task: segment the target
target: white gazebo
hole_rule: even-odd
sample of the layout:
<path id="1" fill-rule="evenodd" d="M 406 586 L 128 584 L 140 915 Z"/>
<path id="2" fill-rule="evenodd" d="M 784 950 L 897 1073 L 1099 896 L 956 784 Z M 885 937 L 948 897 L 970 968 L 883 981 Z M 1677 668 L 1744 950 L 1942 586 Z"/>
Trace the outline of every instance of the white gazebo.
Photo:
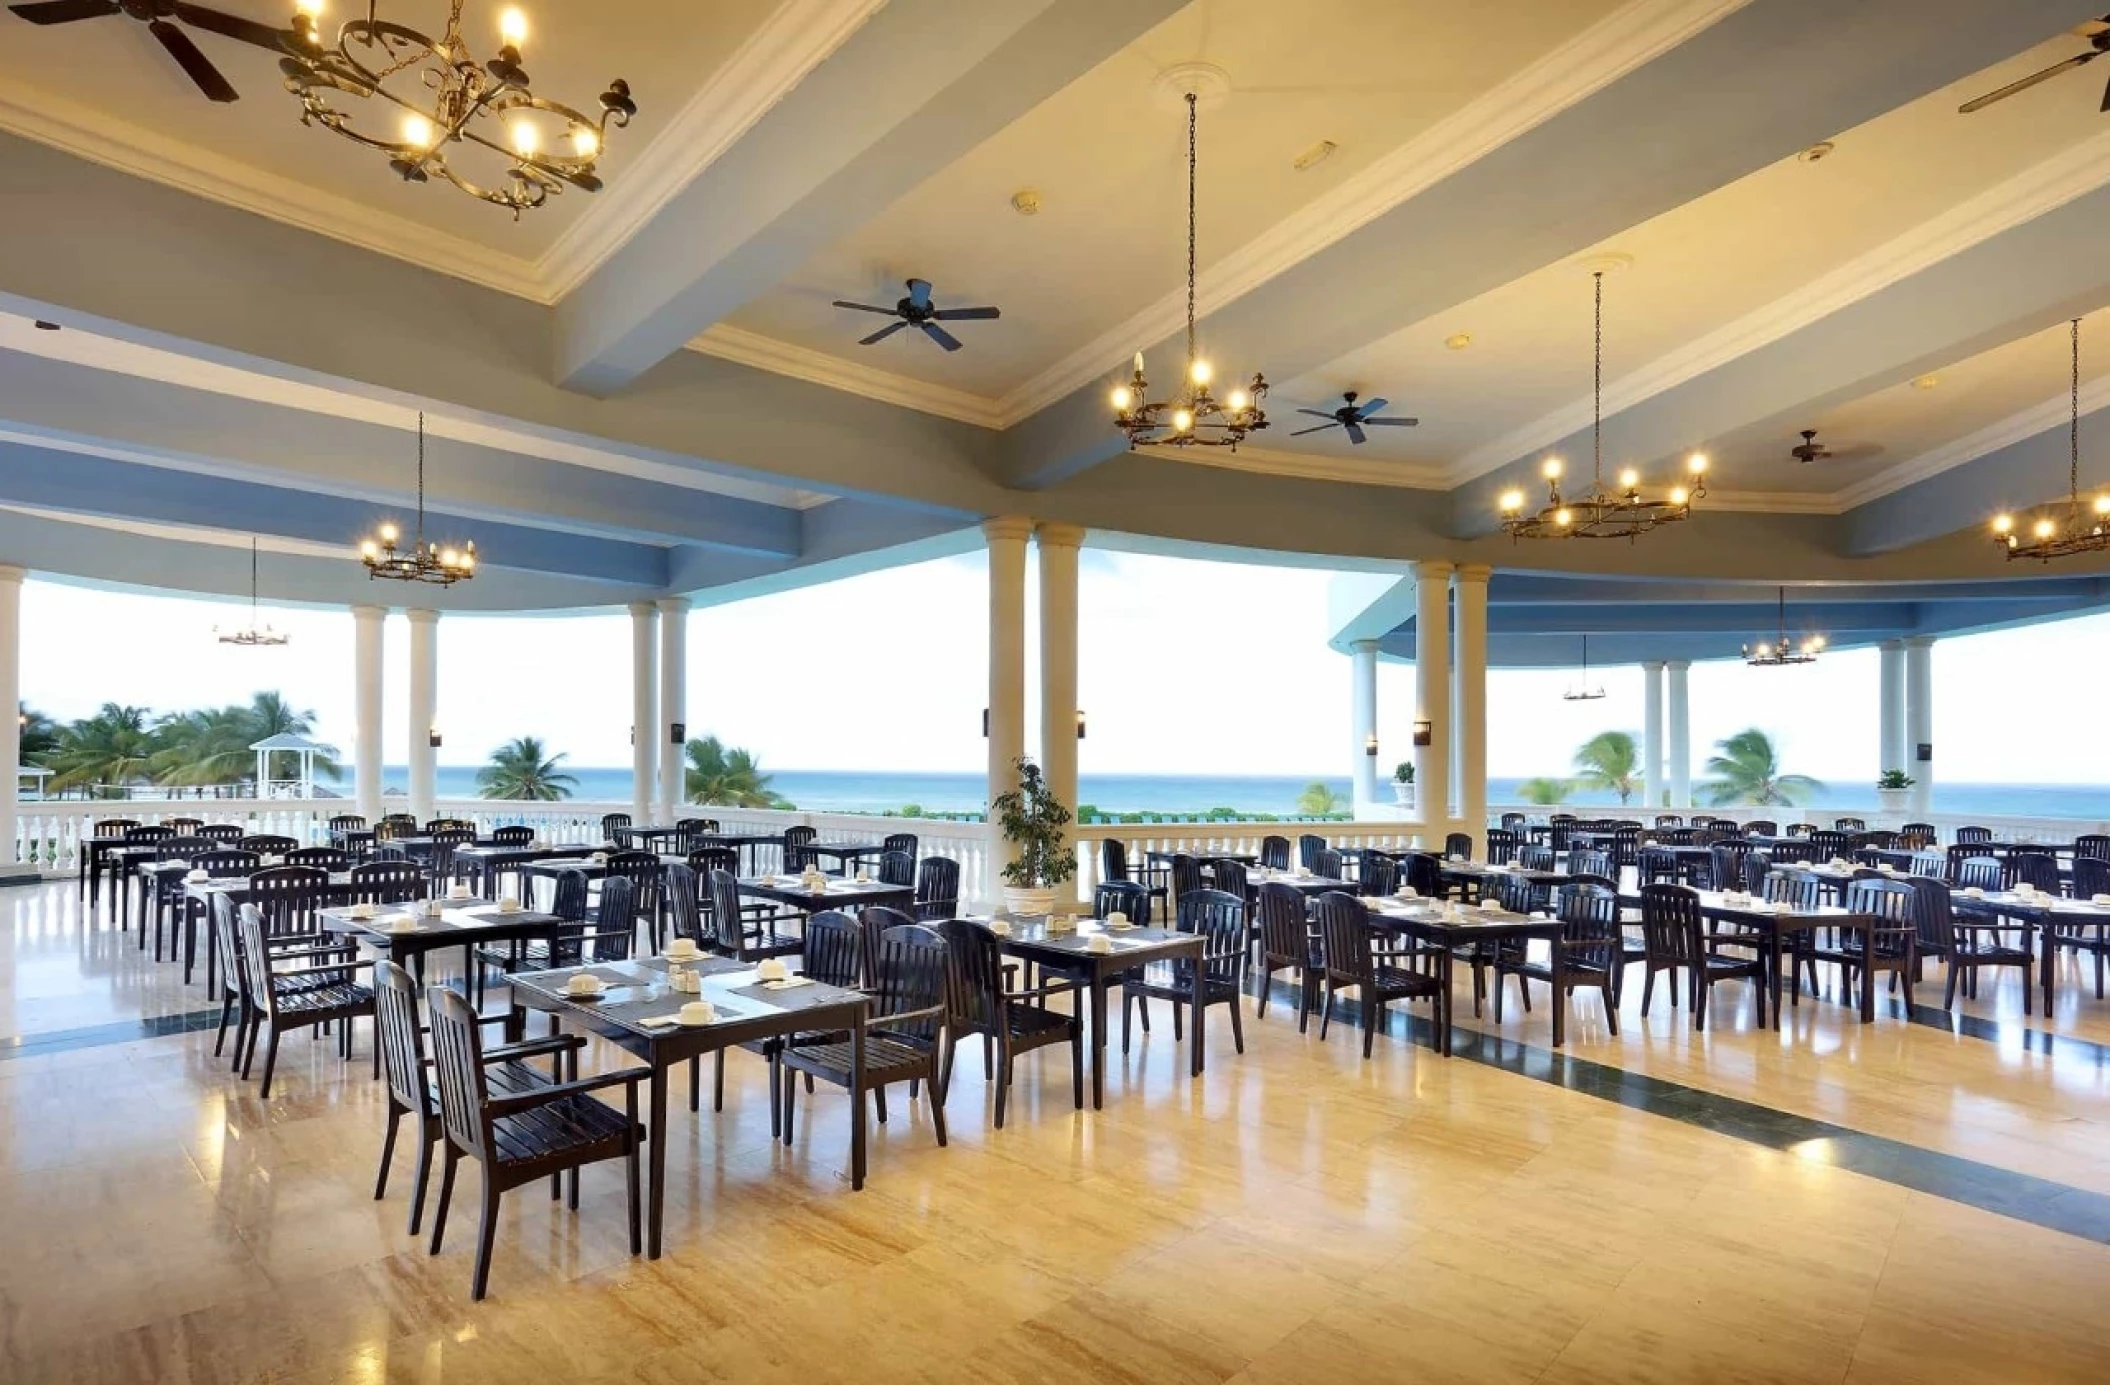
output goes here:
<path id="1" fill-rule="evenodd" d="M 318 753 L 333 753 L 333 747 L 295 733 L 280 733 L 253 744 L 250 748 L 257 755 L 255 779 L 259 798 L 286 797 L 314 798 L 314 760 Z M 273 753 L 297 753 L 300 758 L 300 770 L 297 779 L 273 781 L 270 776 L 270 764 Z"/>
<path id="2" fill-rule="evenodd" d="M 17 776 L 17 791 L 25 798 L 33 797 L 38 800 L 46 798 L 45 784 L 54 772 L 41 766 L 18 765 Z M 25 787 L 26 781 L 34 781 L 33 786 Z"/>

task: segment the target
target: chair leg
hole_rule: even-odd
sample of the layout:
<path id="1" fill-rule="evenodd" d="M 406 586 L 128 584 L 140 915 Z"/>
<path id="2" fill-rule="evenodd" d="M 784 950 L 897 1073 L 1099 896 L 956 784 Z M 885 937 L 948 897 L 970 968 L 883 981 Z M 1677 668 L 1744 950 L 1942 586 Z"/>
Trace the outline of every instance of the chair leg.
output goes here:
<path id="1" fill-rule="evenodd" d="M 1131 989 L 1123 987 L 1121 1051 L 1124 1056 L 1130 1052 L 1132 1029 L 1132 1015 L 1139 998 Z M 1145 1011 L 1147 1033 L 1147 1007 Z"/>
<path id="2" fill-rule="evenodd" d="M 688 1065 L 689 1089 L 689 1109 L 694 1113 L 700 1111 L 700 1073 L 702 1060 L 700 1056 L 691 1059 Z"/>
<path id="3" fill-rule="evenodd" d="M 500 1193 L 496 1181 L 490 1177 L 487 1170 L 483 1183 L 483 1196 L 471 1298 L 477 1302 L 485 1299 L 499 1208 Z"/>
<path id="4" fill-rule="evenodd" d="M 1332 978 L 1327 977 L 1325 987 L 1325 992 L 1321 1010 L 1321 1019 L 1319 1038 L 1322 1043 L 1326 1040 L 1330 1021 L 1330 1017 L 1335 997 L 1335 990 Z"/>
<path id="5" fill-rule="evenodd" d="M 221 1011 L 213 1054 L 216 1058 L 223 1055 L 228 1027 L 235 1003 L 235 997 L 230 993 L 223 993 Z"/>
<path id="6" fill-rule="evenodd" d="M 1711 986 L 1704 974 L 1700 974 L 1696 968 L 1692 1011 L 1694 1032 L 1704 1032 L 1706 1013 L 1711 995 Z"/>
<path id="7" fill-rule="evenodd" d="M 391 1103 L 388 1114 L 374 1195 L 375 1200 L 383 1200 L 400 1123 L 404 1112 Z"/>
<path id="8" fill-rule="evenodd" d="M 772 1051 L 769 1057 L 769 1070 L 767 1078 L 771 1107 L 771 1132 L 773 1138 L 779 1136 L 782 1122 L 782 1097 L 779 1068 L 781 1064 L 780 1055 Z"/>
<path id="9" fill-rule="evenodd" d="M 1245 1051 L 1242 1030 L 1241 1007 L 1237 1002 L 1237 996 L 1234 991 L 1231 1002 L 1228 1006 L 1236 1053 L 1243 1055 Z"/>
<path id="10" fill-rule="evenodd" d="M 1653 966 L 1646 968 L 1643 993 L 1641 998 L 1640 1011 L 1641 1016 L 1646 1019 L 1648 1015 L 1652 996 L 1653 986 L 1656 976 L 1656 970 Z"/>
<path id="11" fill-rule="evenodd" d="M 1183 1007 L 1180 1003 L 1175 1001 L 1172 1005 L 1173 1030 L 1175 1043 L 1184 1039 L 1183 1030 L 1184 1021 L 1182 1015 Z M 1148 1025 L 1146 1021 L 1145 1028 L 1147 1034 Z"/>
<path id="12" fill-rule="evenodd" d="M 713 1112 L 722 1112 L 724 1107 L 726 1061 L 725 1049 L 720 1048 L 714 1056 Z"/>
<path id="13" fill-rule="evenodd" d="M 419 1145 L 414 1170 L 414 1185 L 409 1214 L 408 1234 L 414 1237 L 419 1233 L 428 1186 L 432 1150 L 438 1141 L 427 1136 L 420 1117 Z"/>
<path id="14" fill-rule="evenodd" d="M 878 1084 L 873 1089 L 873 1097 L 878 1123 L 885 1125 L 888 1119 L 886 1094 L 884 1084 Z"/>
<path id="15" fill-rule="evenodd" d="M 626 1176 L 627 1212 L 631 1254 L 635 1257 L 642 1252 L 640 1184 L 640 1141 L 633 1135 L 628 1146 L 625 1162 Z"/>
<path id="16" fill-rule="evenodd" d="M 445 1150 L 438 1198 L 434 1210 L 432 1234 L 428 1253 L 437 1256 L 441 1251 L 451 1197 L 460 1154 L 450 1143 Z"/>
<path id="17" fill-rule="evenodd" d="M 937 1144 L 944 1148 L 948 1142 L 948 1136 L 943 1097 L 939 1083 L 936 1078 L 935 1065 L 932 1076 L 927 1085 L 934 1132 Z"/>
<path id="18" fill-rule="evenodd" d="M 280 1028 L 272 1024 L 267 1042 L 265 1061 L 260 1096 L 268 1100 L 281 1034 Z"/>
<path id="19" fill-rule="evenodd" d="M 1366 1060 L 1372 1057 L 1376 1028 L 1383 1011 L 1382 1003 L 1374 1001 L 1367 993 L 1360 997 L 1362 1012 L 1362 1024 L 1363 1032 L 1362 1055 Z"/>
<path id="20" fill-rule="evenodd" d="M 1084 1110 L 1084 1044 L 1083 1029 L 1081 1023 L 1074 1028 L 1070 1044 L 1073 1074 L 1073 1098 L 1075 1110 Z"/>
<path id="21" fill-rule="evenodd" d="M 1008 1044 L 1001 1047 L 999 1070 L 997 1074 L 997 1088 L 995 1114 L 995 1128 L 1001 1130 L 1005 1125 L 1009 1092 L 1013 1078 L 1012 1056 Z"/>
<path id="22" fill-rule="evenodd" d="M 782 1141 L 787 1147 L 793 1144 L 793 1138 L 796 1096 L 796 1074 L 788 1065 L 783 1068 L 782 1079 Z"/>

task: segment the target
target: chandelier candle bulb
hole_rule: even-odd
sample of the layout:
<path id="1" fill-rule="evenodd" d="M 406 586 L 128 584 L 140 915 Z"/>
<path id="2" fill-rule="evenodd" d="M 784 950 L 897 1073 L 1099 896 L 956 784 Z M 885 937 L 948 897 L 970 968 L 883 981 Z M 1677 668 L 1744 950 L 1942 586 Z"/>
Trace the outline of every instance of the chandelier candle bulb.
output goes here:
<path id="1" fill-rule="evenodd" d="M 510 7 L 502 12 L 499 23 L 501 41 L 506 47 L 517 50 L 523 45 L 527 34 L 527 22 L 523 11 L 516 7 Z"/>
<path id="2" fill-rule="evenodd" d="M 1211 368 L 1206 360 L 1195 360 L 1190 367 L 1190 377 L 1196 385 L 1205 386 L 1211 381 Z"/>
<path id="3" fill-rule="evenodd" d="M 1243 389 L 1238 389 L 1231 392 L 1227 401 L 1230 408 L 1235 412 L 1244 412 L 1249 406 L 1251 398 L 1247 391 Z M 2110 502 L 2110 497 L 2101 497 L 2099 501 L 2099 510 L 2104 507 L 2105 502 Z"/>
<path id="4" fill-rule="evenodd" d="M 1630 492 L 1639 485 L 1639 474 L 1637 470 L 1629 468 L 1622 471 L 1619 478 L 1621 486 Z"/>

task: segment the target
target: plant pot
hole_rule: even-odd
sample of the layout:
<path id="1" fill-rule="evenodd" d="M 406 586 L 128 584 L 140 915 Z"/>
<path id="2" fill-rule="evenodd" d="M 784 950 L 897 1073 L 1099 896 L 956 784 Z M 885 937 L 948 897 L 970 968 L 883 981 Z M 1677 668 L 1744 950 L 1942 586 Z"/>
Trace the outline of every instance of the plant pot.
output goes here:
<path id="1" fill-rule="evenodd" d="M 1907 788 L 1877 788 L 1877 794 L 1881 811 L 1887 814 L 1901 814 L 1907 811 L 1911 790 Z"/>
<path id="2" fill-rule="evenodd" d="M 1003 894 L 1007 911 L 1015 915 L 1047 915 L 1053 913 L 1056 891 L 1052 888 L 1025 888 L 1004 886 Z"/>
<path id="3" fill-rule="evenodd" d="M 1398 805 L 1411 808 L 1415 805 L 1415 784 L 1408 782 L 1393 780 L 1392 785 L 1395 801 Z"/>

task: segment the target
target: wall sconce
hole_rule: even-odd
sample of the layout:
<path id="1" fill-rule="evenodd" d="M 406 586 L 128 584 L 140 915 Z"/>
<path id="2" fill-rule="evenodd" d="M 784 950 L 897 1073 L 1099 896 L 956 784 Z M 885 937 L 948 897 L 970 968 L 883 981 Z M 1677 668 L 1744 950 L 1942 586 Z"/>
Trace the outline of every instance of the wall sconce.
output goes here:
<path id="1" fill-rule="evenodd" d="M 442 746 L 442 735 L 436 727 L 428 729 L 428 743 L 430 747 L 436 749 Z"/>
<path id="2" fill-rule="evenodd" d="M 670 724 L 670 743 L 677 746 L 686 746 L 686 724 L 681 722 L 675 722 Z"/>
<path id="3" fill-rule="evenodd" d="M 1413 724 L 1413 744 L 1417 746 L 1429 746 L 1433 744 L 1433 723 L 1429 720 L 1416 720 Z"/>
<path id="4" fill-rule="evenodd" d="M 1373 731 L 1367 735 L 1365 740 L 1364 751 L 1367 756 L 1374 758 L 1379 754 L 1379 743 L 1376 735 Z"/>
<path id="5" fill-rule="evenodd" d="M 1083 709 L 1079 709 L 1076 718 L 1076 735 L 1078 740 L 1085 740 L 1087 732 L 1087 722 L 1086 713 Z"/>
<path id="6" fill-rule="evenodd" d="M 983 738 L 988 739 L 990 732 L 990 716 L 989 709 L 985 707 L 982 711 L 982 717 L 981 730 Z"/>

